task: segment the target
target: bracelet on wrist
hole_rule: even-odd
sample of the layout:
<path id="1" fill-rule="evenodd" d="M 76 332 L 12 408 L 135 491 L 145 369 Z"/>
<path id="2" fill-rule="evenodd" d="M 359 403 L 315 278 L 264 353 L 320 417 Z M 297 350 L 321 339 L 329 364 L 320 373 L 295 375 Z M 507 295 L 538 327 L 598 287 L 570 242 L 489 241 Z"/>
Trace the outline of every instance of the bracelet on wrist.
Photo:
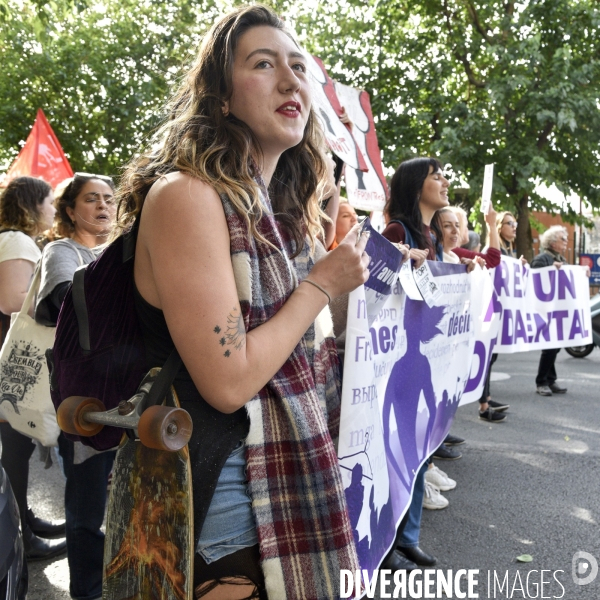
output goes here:
<path id="1" fill-rule="evenodd" d="M 330 294 L 321 286 L 315 282 L 310 279 L 306 278 L 302 282 L 306 282 L 312 285 L 318 289 L 324 294 L 325 294 L 328 299 L 328 304 L 330 304 L 332 299 L 331 298 Z"/>

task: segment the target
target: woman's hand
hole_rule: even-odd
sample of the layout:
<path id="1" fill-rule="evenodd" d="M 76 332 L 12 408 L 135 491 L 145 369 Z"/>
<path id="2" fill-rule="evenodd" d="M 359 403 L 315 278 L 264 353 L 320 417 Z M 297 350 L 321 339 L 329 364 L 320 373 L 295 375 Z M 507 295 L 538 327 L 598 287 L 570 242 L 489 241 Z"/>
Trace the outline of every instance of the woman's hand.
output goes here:
<path id="1" fill-rule="evenodd" d="M 490 205 L 489 210 L 485 217 L 484 216 L 486 223 L 490 226 L 488 227 L 496 229 L 497 213 L 491 204 Z"/>
<path id="2" fill-rule="evenodd" d="M 365 252 L 365 247 L 369 238 L 369 232 L 363 233 L 359 239 L 358 234 L 362 225 L 357 223 L 349 232 L 341 243 L 316 263 L 310 273 L 309 278 L 325 289 L 332 299 L 341 295 L 348 293 L 366 282 L 369 275 L 368 266 L 370 259 Z"/>
<path id="3" fill-rule="evenodd" d="M 522 255 L 519 257 L 519 261 L 520 259 L 522 265 L 524 265 L 528 264 L 528 262 L 526 258 Z"/>
<path id="4" fill-rule="evenodd" d="M 411 247 L 406 244 L 396 243 L 391 242 L 402 254 L 402 259 L 401 264 L 403 264 L 407 261 L 409 260 L 410 256 L 410 248 Z"/>
<path id="5" fill-rule="evenodd" d="M 485 260 L 480 257 L 476 257 L 472 259 L 466 258 L 461 258 L 461 264 L 467 265 L 467 273 L 472 272 L 475 268 L 478 264 L 481 268 L 485 268 Z"/>
<path id="6" fill-rule="evenodd" d="M 414 268 L 419 268 L 424 262 L 428 256 L 428 250 L 422 250 L 414 248 L 410 248 L 409 255 L 410 259 L 414 260 L 415 262 Z"/>
<path id="7" fill-rule="evenodd" d="M 554 263 L 553 264 L 556 269 L 560 269 L 562 267 L 562 263 L 558 261 L 554 261 Z"/>

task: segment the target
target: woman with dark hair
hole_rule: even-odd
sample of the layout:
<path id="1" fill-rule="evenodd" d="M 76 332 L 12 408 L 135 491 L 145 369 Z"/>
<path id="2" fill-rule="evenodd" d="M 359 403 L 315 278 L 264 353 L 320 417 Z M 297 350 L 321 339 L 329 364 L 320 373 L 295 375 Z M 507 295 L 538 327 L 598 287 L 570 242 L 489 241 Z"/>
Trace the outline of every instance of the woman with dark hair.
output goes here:
<path id="1" fill-rule="evenodd" d="M 390 185 L 390 196 L 384 211 L 388 220 L 388 225 L 382 233 L 387 239 L 395 243 L 409 244 L 411 251 L 410 257 L 421 262 L 424 258 L 431 260 L 442 260 L 441 233 L 432 222 L 436 211 L 448 205 L 448 180 L 444 177 L 441 163 L 436 158 L 415 158 L 403 162 L 395 172 Z M 422 253 L 426 252 L 425 258 Z"/>
<path id="2" fill-rule="evenodd" d="M 37 263 L 41 253 L 34 240 L 41 233 L 52 226 L 55 210 L 53 205 L 54 197 L 52 189 L 44 180 L 31 177 L 19 177 L 11 181 L 0 199 L 0 321 L 1 335 L 0 344 L 4 342 L 10 323 L 10 314 L 21 310 Z M 17 432 L 6 422 L 0 422 L 0 435 L 2 442 L 1 462 L 9 478 L 19 508 L 26 554 L 28 560 L 46 559 L 63 554 L 66 545 L 64 540 L 47 541 L 40 538 L 64 534 L 64 524 L 52 524 L 36 517 L 27 505 L 29 461 L 35 447 L 32 439 Z"/>
<path id="3" fill-rule="evenodd" d="M 56 200 L 57 216 L 54 229 L 61 238 L 45 246 L 41 263 L 41 283 L 35 307 L 35 320 L 42 325 L 55 327 L 63 300 L 78 268 L 95 260 L 101 245 L 105 243 L 114 223 L 116 210 L 113 194 L 114 186 L 111 178 L 100 175 L 77 173 Z M 70 596 L 76 600 L 86 600 L 100 597 L 102 592 L 104 534 L 101 529 L 104 516 L 107 492 L 107 480 L 114 461 L 115 451 L 99 452 L 78 442 L 71 442 L 61 434 L 58 441 L 66 478 L 65 503 L 67 549 L 70 577 Z"/>
<path id="4" fill-rule="evenodd" d="M 184 363 L 173 384 L 183 405 L 195 422 L 190 447 L 193 480 L 195 542 L 194 581 L 196 597 L 236 599 L 240 597 L 329 599 L 340 597 L 340 569 L 359 569 L 334 443 L 339 422 L 339 369 L 327 303 L 362 284 L 368 277 L 365 243 L 356 226 L 335 250 L 327 253 L 317 240 L 321 234 L 318 183 L 325 175 L 319 129 L 311 104 L 307 59 L 277 15 L 261 5 L 237 9 L 219 20 L 205 37 L 195 63 L 168 107 L 168 115 L 151 147 L 128 166 L 119 191 L 119 222 L 122 230 L 139 225 L 134 268 L 136 307 L 146 346 L 148 368 L 162 366 L 175 346 Z"/>
<path id="5" fill-rule="evenodd" d="M 392 178 L 390 186 L 390 196 L 384 211 L 389 223 L 381 234 L 393 243 L 407 244 L 410 248 L 409 256 L 419 265 L 425 260 L 443 260 L 442 235 L 434 221 L 435 212 L 448 205 L 448 181 L 443 175 L 441 162 L 434 158 L 414 158 L 401 163 Z M 399 569 L 415 569 L 416 565 L 431 567 L 437 560 L 419 548 L 420 526 L 423 506 L 433 509 L 441 509 L 448 505 L 448 501 L 439 493 L 439 489 L 427 480 L 426 472 L 448 491 L 457 484 L 429 460 L 421 468 L 415 478 L 411 504 L 399 528 L 396 540 L 396 551 L 388 555 L 384 568 Z M 435 406 L 435 398 L 431 389 L 428 399 Z M 455 451 L 442 446 L 445 452 L 451 457 Z M 456 453 L 455 458 L 460 458 L 460 453 Z"/>

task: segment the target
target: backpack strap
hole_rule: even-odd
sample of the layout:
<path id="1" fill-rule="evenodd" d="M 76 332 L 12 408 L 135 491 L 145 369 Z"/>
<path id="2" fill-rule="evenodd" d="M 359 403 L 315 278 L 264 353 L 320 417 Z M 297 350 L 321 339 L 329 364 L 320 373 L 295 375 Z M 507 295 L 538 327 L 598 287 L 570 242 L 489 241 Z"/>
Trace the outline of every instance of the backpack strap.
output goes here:
<path id="1" fill-rule="evenodd" d="M 76 316 L 78 324 L 79 343 L 85 354 L 91 350 L 89 326 L 89 320 L 87 306 L 85 298 L 85 292 L 84 281 L 86 265 L 78 268 L 75 272 L 73 280 L 72 289 L 73 306 Z"/>
<path id="2" fill-rule="evenodd" d="M 174 348 L 157 376 L 148 394 L 148 406 L 160 404 L 167 393 L 182 365 L 182 360 L 176 348 Z"/>
<path id="3" fill-rule="evenodd" d="M 417 248 L 413 238 L 409 230 L 404 223 L 400 220 L 393 219 L 388 222 L 391 223 L 397 223 L 402 225 L 404 229 L 405 233 L 405 243 L 411 248 Z M 442 245 L 438 243 L 437 239 L 434 234 L 430 230 L 430 236 L 435 252 L 436 257 L 438 261 L 443 262 L 443 249 Z"/>
<path id="4" fill-rule="evenodd" d="M 417 248 L 417 247 L 411 234 L 409 230 L 405 224 L 400 220 L 397 220 L 393 219 L 395 220 L 390 220 L 389 223 L 396 223 L 400 224 L 404 228 L 405 234 L 405 244 L 406 244 L 411 248 Z"/>

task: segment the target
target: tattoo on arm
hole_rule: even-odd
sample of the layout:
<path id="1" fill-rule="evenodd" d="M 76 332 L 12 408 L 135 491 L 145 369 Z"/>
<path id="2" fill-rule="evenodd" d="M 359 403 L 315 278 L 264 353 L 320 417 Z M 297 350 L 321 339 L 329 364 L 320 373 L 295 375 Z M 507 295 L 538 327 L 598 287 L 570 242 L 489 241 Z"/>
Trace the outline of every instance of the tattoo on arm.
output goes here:
<path id="1" fill-rule="evenodd" d="M 244 321 L 240 308 L 234 307 L 227 317 L 227 325 L 226 330 L 222 336 L 221 334 L 218 341 L 221 346 L 232 345 L 236 350 L 240 350 L 244 346 L 245 342 L 246 333 Z M 223 331 L 217 324 L 212 331 L 219 335 Z M 232 353 L 228 348 L 224 353 L 224 357 L 229 357 Z"/>

